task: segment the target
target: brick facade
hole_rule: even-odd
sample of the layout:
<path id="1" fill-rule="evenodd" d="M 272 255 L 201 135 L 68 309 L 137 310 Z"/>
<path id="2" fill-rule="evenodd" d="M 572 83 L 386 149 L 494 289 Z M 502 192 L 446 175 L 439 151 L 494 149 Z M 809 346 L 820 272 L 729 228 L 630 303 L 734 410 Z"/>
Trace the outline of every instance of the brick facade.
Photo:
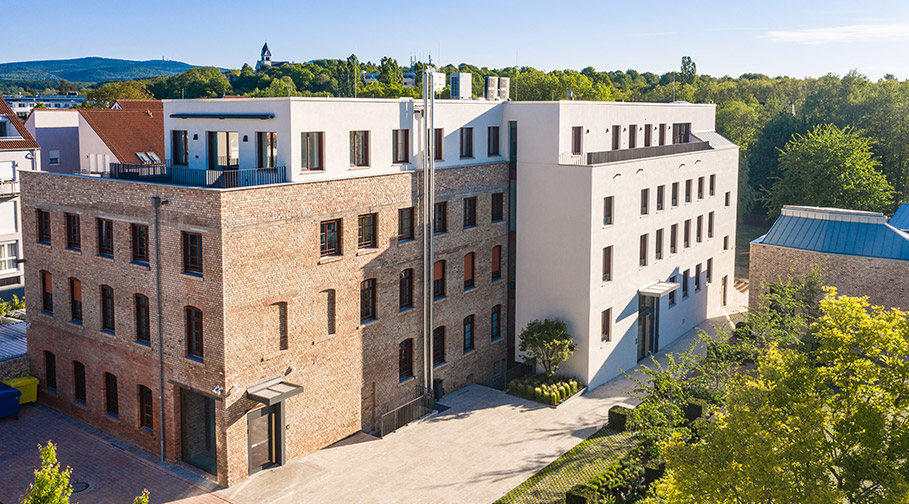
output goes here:
<path id="1" fill-rule="evenodd" d="M 42 384 L 41 399 L 54 408 L 155 454 L 158 449 L 158 339 L 152 195 L 167 200 L 160 212 L 166 454 L 170 460 L 180 460 L 180 396 L 182 388 L 214 399 L 219 484 L 232 485 L 248 476 L 247 413 L 261 405 L 245 397 L 247 388 L 276 377 L 303 386 L 303 393 L 286 400 L 286 457 L 302 456 L 361 430 L 375 432 L 381 415 L 415 397 L 415 387 L 423 385 L 422 295 L 423 253 L 419 171 L 388 175 L 220 191 L 42 173 L 22 173 L 24 249 L 29 269 L 25 290 L 29 299 L 41 299 L 40 270 L 49 271 L 53 280 L 53 314 L 30 309 L 29 349 L 33 374 L 45 380 L 44 351 L 56 354 L 57 389 L 51 392 Z M 500 331 L 505 334 L 506 281 L 491 279 L 491 247 L 501 244 L 503 279 L 506 268 L 507 223 L 490 221 L 491 193 L 507 193 L 508 173 L 505 163 L 440 169 L 436 175 L 436 201 L 448 201 L 448 233 L 435 236 L 436 259 L 446 259 L 447 297 L 434 303 L 435 326 L 446 325 L 446 363 L 434 368 L 448 392 L 471 382 L 489 382 L 504 370 L 505 342 L 489 338 L 492 306 L 501 305 Z M 194 306 L 203 312 L 204 362 L 186 358 L 184 307 Z M 183 273 L 181 235 L 183 231 L 202 234 L 204 274 L 199 276 Z M 343 218 L 343 256 L 320 258 L 320 221 Z M 133 296 L 139 292 L 150 299 L 151 345 L 136 343 Z M 149 225 L 151 265 L 131 263 L 130 223 Z M 378 247 L 357 251 L 357 216 L 370 213 L 378 214 Z M 377 282 L 377 319 L 360 323 L 360 282 L 372 277 Z M 115 253 L 113 259 L 97 256 L 96 218 L 114 220 Z M 154 395 L 154 431 L 139 429 L 137 386 L 148 386 Z M 100 285 L 114 288 L 115 331 L 100 331 Z M 405 268 L 414 269 L 414 309 L 398 310 L 398 277 Z M 104 412 L 104 372 L 117 375 L 120 413 L 116 419 Z M 81 215 L 81 251 L 65 250 L 64 213 Z M 404 339 L 413 338 L 413 378 L 399 381 L 397 348 Z M 415 240 L 397 242 L 398 208 L 415 207 Z M 83 323 L 70 321 L 69 277 L 82 281 Z M 72 361 L 85 363 L 87 397 L 84 405 L 73 400 Z M 36 207 L 51 212 L 52 244 L 36 243 Z M 463 257 L 468 251 L 476 253 L 476 286 L 466 292 L 463 287 Z M 462 230 L 463 198 L 477 196 L 477 227 Z M 473 314 L 475 349 L 464 354 L 462 321 Z M 329 335 L 329 292 L 334 294 L 334 333 Z"/>

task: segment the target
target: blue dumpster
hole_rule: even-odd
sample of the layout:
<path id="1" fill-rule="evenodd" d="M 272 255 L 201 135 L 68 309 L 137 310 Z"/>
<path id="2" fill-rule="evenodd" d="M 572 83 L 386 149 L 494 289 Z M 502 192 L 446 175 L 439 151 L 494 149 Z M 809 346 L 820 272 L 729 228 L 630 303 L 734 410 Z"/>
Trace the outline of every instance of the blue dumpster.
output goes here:
<path id="1" fill-rule="evenodd" d="M 4 384 L 0 384 L 0 418 L 4 418 L 9 416 L 13 416 L 18 420 L 19 406 L 19 400 L 21 393 L 19 390 L 8 386 Z"/>

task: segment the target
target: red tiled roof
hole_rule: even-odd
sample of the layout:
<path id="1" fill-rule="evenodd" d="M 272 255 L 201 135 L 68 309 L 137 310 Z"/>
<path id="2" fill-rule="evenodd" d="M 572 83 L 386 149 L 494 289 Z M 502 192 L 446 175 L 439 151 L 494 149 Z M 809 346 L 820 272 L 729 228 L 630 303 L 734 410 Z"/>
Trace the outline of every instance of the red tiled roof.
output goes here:
<path id="1" fill-rule="evenodd" d="M 0 96 L 0 115 L 5 115 L 9 121 L 18 132 L 22 139 L 8 140 L 0 138 L 0 150 L 40 149 L 39 145 L 30 134 L 22 122 L 17 115 Z M 162 122 L 162 130 L 163 128 L 163 120 Z"/>
<path id="2" fill-rule="evenodd" d="M 165 160 L 164 151 L 164 129 L 163 112 L 107 109 L 79 109 L 80 114 L 104 142 L 121 163 L 141 163 L 140 159 L 136 156 L 136 152 L 154 152 L 161 160 Z"/>
<path id="3" fill-rule="evenodd" d="M 163 113 L 163 102 L 159 100 L 148 100 L 126 99 L 119 99 L 114 102 L 121 107 L 119 109 L 126 110 L 145 111 L 149 110 L 155 112 Z"/>

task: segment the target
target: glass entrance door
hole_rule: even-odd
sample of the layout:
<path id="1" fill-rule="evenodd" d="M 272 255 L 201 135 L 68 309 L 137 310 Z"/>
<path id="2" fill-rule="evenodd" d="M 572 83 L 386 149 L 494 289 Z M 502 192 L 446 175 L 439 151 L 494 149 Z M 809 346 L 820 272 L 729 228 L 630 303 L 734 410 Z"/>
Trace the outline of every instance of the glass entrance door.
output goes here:
<path id="1" fill-rule="evenodd" d="M 248 415 L 248 440 L 249 462 L 249 475 L 253 474 L 259 471 L 279 464 L 279 448 L 282 441 L 280 436 L 281 427 L 279 423 L 278 404 L 251 411 Z"/>
<path id="2" fill-rule="evenodd" d="M 638 360 L 640 361 L 657 350 L 658 342 L 657 325 L 657 315 L 658 305 L 656 302 L 658 298 L 639 295 L 638 324 Z"/>
<path id="3" fill-rule="evenodd" d="M 182 460 L 212 474 L 217 474 L 217 455 L 215 431 L 215 401 L 211 398 L 182 388 L 181 397 L 181 434 Z"/>

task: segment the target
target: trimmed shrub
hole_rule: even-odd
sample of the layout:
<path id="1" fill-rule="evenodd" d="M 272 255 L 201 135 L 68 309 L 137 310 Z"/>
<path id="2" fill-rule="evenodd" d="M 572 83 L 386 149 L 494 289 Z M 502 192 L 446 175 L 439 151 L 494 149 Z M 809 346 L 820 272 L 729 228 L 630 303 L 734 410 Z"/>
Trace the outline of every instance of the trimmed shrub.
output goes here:
<path id="1" fill-rule="evenodd" d="M 685 416 L 688 421 L 692 422 L 701 417 L 707 412 L 708 404 L 706 400 L 691 397 L 686 400 Z"/>
<path id="2" fill-rule="evenodd" d="M 552 399 L 552 394 L 548 391 L 543 391 L 543 402 L 547 403 L 551 403 Z"/>
<path id="3" fill-rule="evenodd" d="M 580 484 L 571 488 L 565 495 L 565 504 L 596 504 L 597 494 L 596 489 L 586 484 Z"/>
<path id="4" fill-rule="evenodd" d="M 651 460 L 644 468 L 644 478 L 645 484 L 649 485 L 658 479 L 662 477 L 665 472 L 665 461 Z"/>
<path id="5" fill-rule="evenodd" d="M 541 387 L 535 387 L 534 390 L 534 396 L 535 400 L 540 401 L 542 400 L 542 395 L 543 393 Z"/>
<path id="6" fill-rule="evenodd" d="M 703 437 L 705 430 L 710 426 L 710 421 L 706 418 L 702 416 L 696 419 L 690 423 L 690 428 L 694 435 L 690 441 L 693 442 Z"/>
<path id="7" fill-rule="evenodd" d="M 617 405 L 610 408 L 608 415 L 608 426 L 613 430 L 617 432 L 622 432 L 626 430 L 628 422 L 628 418 L 630 417 L 632 410 L 623 406 Z"/>
<path id="8" fill-rule="evenodd" d="M 572 395 L 578 392 L 579 388 L 578 387 L 578 382 L 570 379 L 569 384 Z"/>

